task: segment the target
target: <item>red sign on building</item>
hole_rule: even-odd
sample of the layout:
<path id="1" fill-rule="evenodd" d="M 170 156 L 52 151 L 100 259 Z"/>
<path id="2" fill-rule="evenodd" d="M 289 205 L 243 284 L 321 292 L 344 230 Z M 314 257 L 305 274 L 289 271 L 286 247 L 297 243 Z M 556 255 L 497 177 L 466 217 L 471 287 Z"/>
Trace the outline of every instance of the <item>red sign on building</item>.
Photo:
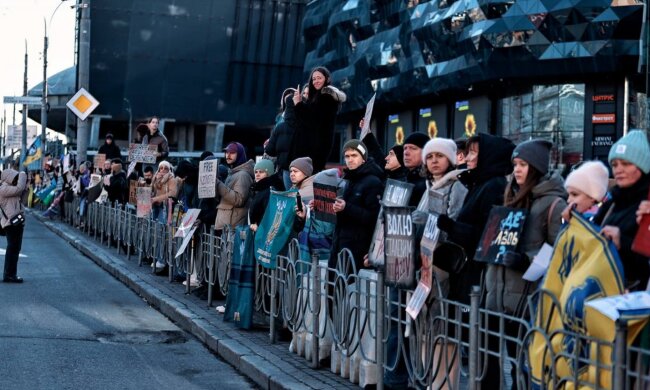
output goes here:
<path id="1" fill-rule="evenodd" d="M 592 117 L 592 123 L 595 124 L 609 124 L 616 123 L 616 116 L 613 112 L 609 114 L 593 114 Z"/>

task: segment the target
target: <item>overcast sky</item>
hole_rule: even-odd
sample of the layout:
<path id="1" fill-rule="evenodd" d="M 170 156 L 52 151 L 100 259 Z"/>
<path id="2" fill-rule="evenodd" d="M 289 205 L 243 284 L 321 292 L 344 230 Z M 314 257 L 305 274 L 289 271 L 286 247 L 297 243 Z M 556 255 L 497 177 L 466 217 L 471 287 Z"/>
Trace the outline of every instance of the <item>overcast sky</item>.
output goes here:
<path id="1" fill-rule="evenodd" d="M 42 56 L 43 48 L 44 20 L 47 24 L 49 40 L 48 59 L 48 77 L 74 65 L 74 44 L 75 10 L 69 7 L 77 2 L 73 0 L 62 1 L 58 0 L 0 0 L 0 50 L 1 54 L 0 69 L 0 96 L 22 95 L 24 66 L 25 40 L 27 41 L 28 63 L 28 86 L 29 90 L 43 80 L 43 61 Z M 7 116 L 7 123 L 12 125 L 13 105 L 3 105 Z M 20 124 L 21 116 L 17 109 L 16 116 L 16 123 Z M 56 9 L 50 25 L 50 19 Z"/>

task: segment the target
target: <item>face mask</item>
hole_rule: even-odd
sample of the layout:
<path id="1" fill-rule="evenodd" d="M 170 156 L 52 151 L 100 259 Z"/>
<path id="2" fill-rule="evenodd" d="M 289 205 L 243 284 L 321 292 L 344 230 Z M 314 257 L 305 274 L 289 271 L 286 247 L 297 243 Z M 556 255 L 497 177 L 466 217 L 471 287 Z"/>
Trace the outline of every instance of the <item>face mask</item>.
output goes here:
<path id="1" fill-rule="evenodd" d="M 111 174 L 111 169 L 104 169 L 104 173 L 107 175 Z"/>
<path id="2" fill-rule="evenodd" d="M 152 183 L 152 179 L 145 179 L 145 183 L 147 184 L 151 184 Z"/>

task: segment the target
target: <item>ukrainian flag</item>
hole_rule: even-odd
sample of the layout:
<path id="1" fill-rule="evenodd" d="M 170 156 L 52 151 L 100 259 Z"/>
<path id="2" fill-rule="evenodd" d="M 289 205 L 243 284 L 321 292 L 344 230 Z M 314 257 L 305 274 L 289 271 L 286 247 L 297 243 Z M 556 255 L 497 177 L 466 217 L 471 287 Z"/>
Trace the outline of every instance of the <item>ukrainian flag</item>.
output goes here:
<path id="1" fill-rule="evenodd" d="M 41 138 L 37 137 L 29 148 L 26 156 L 23 162 L 23 166 L 27 166 L 34 162 L 39 160 L 42 156 Z"/>

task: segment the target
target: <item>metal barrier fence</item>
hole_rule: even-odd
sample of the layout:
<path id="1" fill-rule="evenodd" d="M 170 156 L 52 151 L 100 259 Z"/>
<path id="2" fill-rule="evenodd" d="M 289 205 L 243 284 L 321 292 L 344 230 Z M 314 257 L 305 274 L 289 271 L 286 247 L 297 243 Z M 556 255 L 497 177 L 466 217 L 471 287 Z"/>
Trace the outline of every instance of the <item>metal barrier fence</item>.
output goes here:
<path id="1" fill-rule="evenodd" d="M 277 327 L 284 327 L 293 333 L 291 348 L 306 357 L 314 368 L 320 367 L 329 355 L 332 370 L 360 385 L 375 384 L 381 389 L 384 385 L 384 371 L 403 364 L 411 384 L 418 388 L 533 388 L 650 389 L 650 349 L 627 343 L 627 325 L 622 320 L 616 323 L 616 337 L 608 342 L 567 330 L 548 333 L 541 319 L 536 323 L 532 304 L 545 291 L 538 291 L 529 300 L 524 319 L 486 310 L 481 307 L 481 290 L 474 286 L 469 305 L 443 298 L 444 283 L 435 282 L 427 303 L 414 321 L 404 312 L 412 291 L 396 290 L 384 286 L 384 273 L 366 270 L 354 271 L 354 260 L 348 249 L 340 252 L 336 268 L 329 268 L 324 260 L 300 258 L 298 243 L 295 239 L 289 243 L 286 255 L 278 256 L 277 269 L 270 270 L 256 265 L 254 310 L 269 317 L 271 342 L 275 342 Z M 181 240 L 173 238 L 177 226 L 137 217 L 134 210 L 95 203 L 86 205 L 83 217 L 79 212 L 82 205 L 77 197 L 65 209 L 63 219 L 100 242 L 125 252 L 128 259 L 135 253 L 140 266 L 146 258 L 165 262 L 169 267 L 169 278 L 184 274 L 189 293 L 191 272 L 208 285 L 208 305 L 212 305 L 213 289 L 222 295 L 227 296 L 235 230 L 227 226 L 218 236 L 212 229 L 198 232 L 183 255 L 175 259 Z M 529 347 L 534 335 L 542 337 L 548 347 L 542 356 L 530 356 Z M 534 360 L 551 362 L 534 384 L 529 371 Z M 552 348 L 560 340 L 572 343 L 571 352 L 554 353 Z M 611 356 L 611 362 L 607 363 L 597 358 L 604 355 Z M 569 371 L 557 369 L 563 363 Z M 552 299 L 556 308 L 560 307 L 556 299 Z"/>

